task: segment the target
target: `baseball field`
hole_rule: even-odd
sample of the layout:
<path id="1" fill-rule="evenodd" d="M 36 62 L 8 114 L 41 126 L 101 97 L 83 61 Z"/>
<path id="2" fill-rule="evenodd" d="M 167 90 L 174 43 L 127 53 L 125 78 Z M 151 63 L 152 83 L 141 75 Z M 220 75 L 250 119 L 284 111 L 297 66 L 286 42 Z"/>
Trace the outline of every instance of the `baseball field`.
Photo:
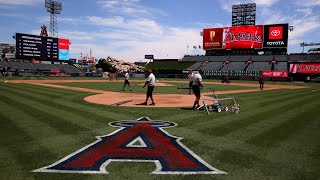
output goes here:
<path id="1" fill-rule="evenodd" d="M 205 81 L 202 98 L 209 98 L 213 96 L 212 89 L 220 97 L 234 97 L 240 105 L 240 113 L 224 112 L 218 113 L 213 111 L 209 116 L 203 111 L 194 111 L 190 110 L 195 97 L 179 87 L 187 87 L 188 81 L 182 80 L 158 79 L 162 85 L 155 88 L 154 95 L 156 106 L 139 106 L 135 104 L 144 102 L 146 89 L 142 88 L 144 80 L 131 80 L 133 91 L 126 90 L 122 92 L 123 80 L 111 81 L 95 78 L 62 78 L 30 78 L 8 79 L 0 78 L 0 179 L 320 179 L 320 117 L 318 111 L 320 107 L 320 84 L 267 82 L 264 91 L 259 91 L 257 82 L 234 81 L 230 84 L 222 84 L 216 81 Z M 112 162 L 105 167 L 108 174 L 57 173 L 47 172 L 34 172 L 34 170 L 48 166 L 89 145 L 97 140 L 96 136 L 105 136 L 120 129 L 112 126 L 108 123 L 125 120 L 136 120 L 141 117 L 148 117 L 152 120 L 166 121 L 176 123 L 175 127 L 164 129 L 172 136 L 181 137 L 181 143 L 211 166 L 227 173 L 224 174 L 151 174 L 157 168 L 155 162 Z M 127 100 L 133 100 L 118 107 L 113 104 Z"/>

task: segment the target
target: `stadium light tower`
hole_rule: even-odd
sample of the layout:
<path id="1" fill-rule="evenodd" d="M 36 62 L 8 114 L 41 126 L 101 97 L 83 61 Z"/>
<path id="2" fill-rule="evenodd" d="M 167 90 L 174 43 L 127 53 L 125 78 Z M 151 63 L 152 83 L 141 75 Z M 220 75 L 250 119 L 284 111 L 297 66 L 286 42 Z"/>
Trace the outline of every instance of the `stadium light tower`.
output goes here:
<path id="1" fill-rule="evenodd" d="M 60 13 L 62 9 L 62 3 L 56 1 L 50 0 L 45 0 L 45 6 L 47 10 L 50 14 L 50 31 L 51 37 L 58 37 L 57 17 L 57 14 L 61 14 Z"/>

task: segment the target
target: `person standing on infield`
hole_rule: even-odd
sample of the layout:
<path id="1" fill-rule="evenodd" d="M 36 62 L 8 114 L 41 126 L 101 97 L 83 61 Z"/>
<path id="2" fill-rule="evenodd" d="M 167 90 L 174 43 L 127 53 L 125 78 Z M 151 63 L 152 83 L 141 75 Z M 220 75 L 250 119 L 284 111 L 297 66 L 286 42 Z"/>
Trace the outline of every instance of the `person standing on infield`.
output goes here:
<path id="1" fill-rule="evenodd" d="M 125 89 L 124 89 L 126 85 L 128 85 L 130 90 L 131 91 L 132 91 L 129 80 L 130 74 L 130 70 L 128 70 L 125 75 L 125 83 L 124 81 L 123 90 L 122 88 L 123 92 Z"/>
<path id="2" fill-rule="evenodd" d="M 199 107 L 200 105 L 199 103 L 201 95 L 200 92 L 200 87 L 203 87 L 202 83 L 202 79 L 203 71 L 202 69 L 198 72 L 200 73 L 195 73 L 192 85 L 192 89 L 195 96 L 196 96 L 196 101 L 195 99 L 194 104 L 192 108 L 194 110 L 196 110 L 196 107 Z"/>
<path id="3" fill-rule="evenodd" d="M 261 75 L 259 78 L 260 90 L 263 90 L 264 86 L 264 75 Z"/>
<path id="4" fill-rule="evenodd" d="M 146 96 L 146 101 L 140 105 L 147 105 L 147 103 L 149 98 L 149 96 L 152 102 L 152 103 L 148 105 L 155 105 L 155 103 L 152 95 L 153 93 L 154 88 L 155 78 L 154 74 L 153 74 L 151 69 L 148 70 L 149 75 L 143 87 L 143 89 L 146 85 L 148 86 Z"/>
<path id="5" fill-rule="evenodd" d="M 193 93 L 192 92 L 192 87 L 194 76 L 194 74 L 192 70 L 189 70 L 188 78 L 189 80 L 189 94 Z"/>

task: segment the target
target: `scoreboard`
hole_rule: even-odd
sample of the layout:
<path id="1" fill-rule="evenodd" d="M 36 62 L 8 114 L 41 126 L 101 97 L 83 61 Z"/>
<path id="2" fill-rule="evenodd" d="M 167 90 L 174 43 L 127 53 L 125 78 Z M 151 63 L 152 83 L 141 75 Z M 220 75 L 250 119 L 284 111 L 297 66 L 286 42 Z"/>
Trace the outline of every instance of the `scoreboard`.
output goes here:
<path id="1" fill-rule="evenodd" d="M 27 59 L 48 60 L 48 61 L 69 60 L 69 40 L 67 39 L 56 38 L 39 36 L 27 34 L 17 33 L 16 36 L 16 58 Z"/>
<path id="2" fill-rule="evenodd" d="M 232 8 L 232 26 L 242 26 L 251 25 L 255 25 L 256 15 L 256 4 L 254 3 L 249 3 L 247 4 L 241 4 L 233 5 Z"/>

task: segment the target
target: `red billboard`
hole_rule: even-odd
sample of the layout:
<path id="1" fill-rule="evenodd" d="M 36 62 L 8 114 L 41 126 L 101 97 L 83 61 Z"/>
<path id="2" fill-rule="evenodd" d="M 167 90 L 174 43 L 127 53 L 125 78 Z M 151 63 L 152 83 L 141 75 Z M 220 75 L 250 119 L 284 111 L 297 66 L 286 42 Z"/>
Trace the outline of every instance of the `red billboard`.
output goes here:
<path id="1" fill-rule="evenodd" d="M 227 27 L 223 28 L 223 49 L 261 49 L 263 46 L 263 25 L 259 25 L 255 26 L 243 26 Z"/>
<path id="2" fill-rule="evenodd" d="M 288 24 L 272 24 L 274 25 L 239 26 L 205 29 L 203 31 L 203 50 L 216 49 L 251 49 L 274 48 L 286 48 L 288 44 Z"/>
<path id="3" fill-rule="evenodd" d="M 286 71 L 262 71 L 262 75 L 263 75 L 267 77 L 288 77 L 288 72 Z"/>
<path id="4" fill-rule="evenodd" d="M 63 39 L 59 38 L 58 41 L 58 48 L 61 49 L 65 50 L 69 50 L 69 40 L 67 39 Z"/>
<path id="5" fill-rule="evenodd" d="M 222 42 L 223 28 L 213 28 L 209 29 L 204 29 L 203 32 L 203 49 L 218 49 L 222 48 Z"/>
<path id="6" fill-rule="evenodd" d="M 290 64 L 290 71 L 288 72 L 293 73 L 310 74 L 320 74 L 320 63 L 315 63 L 311 64 Z"/>
<path id="7" fill-rule="evenodd" d="M 283 37 L 283 26 L 278 26 L 274 27 L 270 27 L 269 30 L 269 39 L 275 40 L 279 40 L 280 38 L 280 41 Z"/>

